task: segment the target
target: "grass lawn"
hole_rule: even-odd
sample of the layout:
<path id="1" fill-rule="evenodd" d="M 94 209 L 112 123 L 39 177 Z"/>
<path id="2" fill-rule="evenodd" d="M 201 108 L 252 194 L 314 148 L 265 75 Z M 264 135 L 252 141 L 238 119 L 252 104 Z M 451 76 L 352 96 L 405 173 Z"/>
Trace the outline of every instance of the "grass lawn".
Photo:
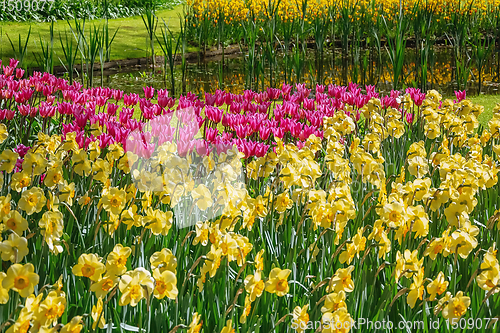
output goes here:
<path id="1" fill-rule="evenodd" d="M 15 56 L 7 36 L 8 34 L 17 50 L 19 42 L 19 34 L 21 37 L 21 43 L 24 44 L 31 25 L 31 35 L 28 43 L 27 52 L 24 63 L 29 67 L 38 66 L 34 53 L 39 59 L 43 59 L 40 44 L 40 38 L 45 42 L 49 41 L 50 37 L 49 31 L 50 23 L 4 22 L 0 22 L 0 57 L 4 62 Z M 112 19 L 109 20 L 109 32 L 111 36 L 118 28 L 119 30 L 111 47 L 111 60 L 132 59 L 146 57 L 147 43 L 147 31 L 141 16 L 128 17 L 130 18 Z M 171 9 L 161 10 L 157 12 L 158 20 L 157 34 L 161 36 L 161 27 L 163 27 L 163 19 L 173 32 L 180 32 L 180 24 L 179 15 L 182 15 L 184 9 L 182 5 L 178 5 Z M 54 25 L 54 66 L 62 65 L 57 57 L 63 58 L 63 54 L 59 36 L 61 34 L 64 40 L 64 34 L 72 33 L 66 21 L 57 21 Z M 93 20 L 86 22 L 85 27 L 88 32 L 93 25 L 102 26 L 105 20 Z M 155 45 L 155 54 L 162 55 L 160 45 Z M 74 28 L 74 20 L 70 22 Z"/>
<path id="2" fill-rule="evenodd" d="M 500 103 L 500 95 L 479 95 L 477 96 L 472 96 L 468 97 L 472 102 L 476 104 L 483 105 L 485 110 L 483 114 L 480 115 L 478 120 L 483 126 L 487 126 L 488 121 L 491 119 L 492 115 L 492 111 L 497 104 Z"/>

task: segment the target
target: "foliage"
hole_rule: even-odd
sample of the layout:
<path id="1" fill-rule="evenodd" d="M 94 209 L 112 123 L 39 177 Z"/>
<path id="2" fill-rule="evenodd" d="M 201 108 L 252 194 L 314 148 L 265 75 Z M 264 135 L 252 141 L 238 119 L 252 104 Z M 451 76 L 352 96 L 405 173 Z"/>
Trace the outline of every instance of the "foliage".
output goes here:
<path id="1" fill-rule="evenodd" d="M 36 6 L 34 10 L 25 10 L 25 7 L 21 10 L 10 10 L 8 0 L 5 0 L 5 8 L 3 8 L 4 3 L 0 3 L 2 9 L 0 12 L 0 21 L 14 21 L 18 22 L 27 21 L 45 22 L 57 20 L 80 19 L 99 19 L 103 17 L 112 18 L 128 17 L 139 15 L 143 12 L 146 3 L 152 2 L 149 0 L 78 0 L 28 1 L 22 4 L 26 6 L 29 2 L 30 6 Z M 163 8 L 171 8 L 181 2 L 178 0 L 154 0 L 155 5 L 158 9 Z"/>

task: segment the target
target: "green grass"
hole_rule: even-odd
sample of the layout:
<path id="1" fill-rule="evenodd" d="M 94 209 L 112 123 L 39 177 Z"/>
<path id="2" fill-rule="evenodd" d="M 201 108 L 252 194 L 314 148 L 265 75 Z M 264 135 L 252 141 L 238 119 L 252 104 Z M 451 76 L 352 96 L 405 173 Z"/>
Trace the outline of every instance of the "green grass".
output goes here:
<path id="1" fill-rule="evenodd" d="M 471 101 L 477 104 L 484 106 L 484 113 L 479 116 L 479 121 L 483 126 L 487 126 L 488 121 L 490 120 L 493 114 L 492 111 L 497 104 L 500 103 L 500 95 L 477 95 L 479 96 L 474 96 L 468 97 Z"/>
<path id="2" fill-rule="evenodd" d="M 146 57 L 147 39 L 147 31 L 140 16 L 128 17 L 130 18 L 113 19 L 109 20 L 109 32 L 111 36 L 118 27 L 119 29 L 117 35 L 111 47 L 111 60 L 132 59 Z M 45 41 L 49 40 L 50 23 L 2 22 L 0 25 L 0 57 L 4 62 L 14 57 L 14 54 L 6 34 L 8 35 L 17 48 L 19 35 L 23 44 L 31 24 L 32 31 L 28 45 L 28 52 L 25 58 L 27 67 L 37 66 L 36 60 L 34 52 L 39 59 L 42 55 L 39 39 L 39 35 Z M 178 5 L 172 9 L 161 10 L 157 12 L 158 22 L 157 34 L 161 34 L 160 29 L 164 20 L 173 32 L 180 32 L 180 26 L 179 15 L 183 14 L 183 5 Z M 64 37 L 65 32 L 72 34 L 66 21 L 57 21 L 54 26 L 54 66 L 62 65 L 58 58 L 63 59 L 63 54 L 59 38 L 59 33 Z M 93 20 L 86 22 L 86 29 L 88 33 L 91 24 L 104 25 L 104 20 Z M 154 49 L 157 55 L 161 55 L 161 50 L 159 47 Z M 74 21 L 69 22 L 74 26 Z"/>

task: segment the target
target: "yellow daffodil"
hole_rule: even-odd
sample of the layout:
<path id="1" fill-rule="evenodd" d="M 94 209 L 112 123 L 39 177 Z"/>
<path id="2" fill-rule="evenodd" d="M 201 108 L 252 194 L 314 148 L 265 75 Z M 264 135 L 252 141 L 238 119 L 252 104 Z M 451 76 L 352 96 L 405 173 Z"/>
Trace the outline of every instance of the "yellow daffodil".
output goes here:
<path id="1" fill-rule="evenodd" d="M 234 333 L 235 331 L 235 329 L 231 326 L 233 326 L 232 321 L 233 320 L 227 320 L 226 324 L 221 331 L 221 333 Z"/>
<path id="2" fill-rule="evenodd" d="M 54 291 L 50 291 L 46 298 L 41 302 L 37 309 L 35 313 L 35 320 L 39 322 L 41 326 L 52 326 L 52 324 L 57 322 L 58 318 L 60 318 L 64 313 L 66 306 L 66 297 L 57 293 L 58 292 Z"/>
<path id="3" fill-rule="evenodd" d="M 125 206 L 126 194 L 124 190 L 118 188 L 112 187 L 107 194 L 103 196 L 102 201 L 103 208 L 107 211 L 115 215 L 120 215 Z"/>
<path id="4" fill-rule="evenodd" d="M 42 218 L 39 222 L 39 226 L 43 229 L 41 233 L 44 237 L 45 242 L 47 243 L 50 249 L 52 249 L 54 245 L 54 241 L 58 240 L 62 236 L 64 227 L 63 217 L 64 218 L 62 213 L 58 211 L 48 211 L 43 214 Z"/>
<path id="5" fill-rule="evenodd" d="M 72 159 L 73 165 L 73 169 L 75 173 L 81 176 L 87 177 L 91 172 L 92 171 L 92 167 L 86 151 L 82 149 L 79 150 L 73 153 Z"/>
<path id="6" fill-rule="evenodd" d="M 18 236 L 16 233 L 12 233 L 2 242 L 0 242 L 0 249 L 1 257 L 3 261 L 10 261 L 14 263 L 18 263 L 22 261 L 25 256 L 29 253 L 28 247 L 28 243 L 26 238 Z"/>
<path id="7" fill-rule="evenodd" d="M 158 210 L 154 210 L 150 207 L 146 212 L 145 216 L 143 217 L 142 222 L 146 228 L 151 230 L 155 236 L 160 234 L 167 235 L 172 225 L 173 215 L 172 211 L 165 212 Z"/>
<path id="8" fill-rule="evenodd" d="M 301 333 L 305 331 L 305 329 L 309 323 L 309 318 L 308 309 L 309 305 L 307 303 L 306 305 L 302 307 L 298 306 L 295 307 L 292 313 L 293 317 L 292 321 L 298 326 L 296 330 L 296 331 Z"/>
<path id="9" fill-rule="evenodd" d="M 78 264 L 75 265 L 72 270 L 73 274 L 77 276 L 82 276 L 86 277 L 95 282 L 101 279 L 101 277 L 105 270 L 105 266 L 99 259 L 95 254 L 82 254 L 78 260 Z"/>
<path id="10" fill-rule="evenodd" d="M 82 316 L 76 316 L 71 319 L 71 321 L 66 324 L 61 328 L 60 333 L 78 333 L 82 331 L 83 327 L 82 320 Z"/>
<path id="11" fill-rule="evenodd" d="M 248 316 L 250 314 L 252 307 L 252 302 L 250 301 L 250 297 L 247 295 L 245 298 L 245 302 L 244 304 L 242 313 L 240 317 L 239 321 L 241 324 L 245 324 Z"/>
<path id="12" fill-rule="evenodd" d="M 346 296 L 345 292 L 342 290 L 337 293 L 333 293 L 329 294 L 326 296 L 324 305 L 321 309 L 321 313 L 334 312 L 341 308 L 347 308 L 347 306 L 345 302 Z"/>
<path id="13" fill-rule="evenodd" d="M 210 191 L 205 185 L 201 184 L 191 192 L 191 195 L 195 203 L 200 210 L 204 211 L 206 210 L 213 205 L 212 195 Z"/>
<path id="14" fill-rule="evenodd" d="M 47 160 L 39 153 L 28 152 L 24 158 L 22 165 L 23 170 L 27 171 L 30 174 L 36 175 L 40 175 L 45 171 L 47 164 Z"/>
<path id="15" fill-rule="evenodd" d="M 55 168 L 49 168 L 46 173 L 46 175 L 44 179 L 44 183 L 47 187 L 52 188 L 59 184 L 60 184 L 63 179 L 63 173 L 62 168 L 58 167 L 53 167 Z"/>
<path id="16" fill-rule="evenodd" d="M 347 268 L 339 268 L 331 279 L 327 288 L 327 292 L 334 292 L 338 293 L 342 291 L 347 292 L 352 292 L 354 289 L 354 283 L 351 277 L 351 272 L 355 269 L 352 265 Z"/>
<path id="17" fill-rule="evenodd" d="M 0 272 L 0 304 L 6 304 L 9 300 L 9 289 L 3 287 L 3 281 L 7 276 L 7 274 L 3 272 Z"/>
<path id="18" fill-rule="evenodd" d="M 208 223 L 199 221 L 200 222 L 197 222 L 195 226 L 196 230 L 196 235 L 194 239 L 193 240 L 193 245 L 197 245 L 199 243 L 204 246 L 208 245 L 209 237 L 209 228 Z"/>
<path id="19" fill-rule="evenodd" d="M 143 298 L 148 297 L 152 294 L 154 288 L 154 284 L 150 273 L 142 268 L 137 268 L 133 271 L 128 272 L 120 277 L 119 288 L 122 294 L 119 301 L 119 306 L 124 306 L 129 304 L 133 307 L 137 305 Z"/>
<path id="20" fill-rule="evenodd" d="M 3 289 L 11 289 L 19 293 L 20 297 L 27 297 L 32 294 L 36 285 L 38 284 L 39 278 L 38 274 L 35 273 L 33 264 L 29 263 L 24 265 L 18 264 L 14 264 L 9 267 L 7 271 L 7 276 L 3 279 L 2 284 Z"/>
<path id="21" fill-rule="evenodd" d="M 97 298 L 103 298 L 116 286 L 119 281 L 119 277 L 112 275 L 107 274 L 91 285 L 90 290 L 95 293 Z"/>
<path id="22" fill-rule="evenodd" d="M 423 296 L 424 292 L 425 289 L 423 285 L 424 281 L 423 277 L 423 273 L 421 270 L 419 273 L 413 276 L 413 282 L 410 287 L 410 290 L 407 296 L 407 304 L 413 309 L 417 300 L 418 299 L 423 300 Z"/>
<path id="23" fill-rule="evenodd" d="M 102 330 L 105 326 L 105 319 L 103 311 L 103 303 L 102 298 L 99 297 L 97 302 L 96 305 L 92 306 L 91 316 L 93 320 L 92 328 L 94 331 L 98 325 Z"/>
<path id="24" fill-rule="evenodd" d="M 340 308 L 334 312 L 327 312 L 323 314 L 322 319 L 322 333 L 346 333 L 350 331 L 353 326 L 354 328 L 355 323 L 348 312 L 346 308 Z"/>
<path id="25" fill-rule="evenodd" d="M 22 192 L 23 189 L 31 185 L 31 174 L 26 171 L 22 171 L 16 173 L 12 175 L 12 177 L 10 185 L 16 192 Z"/>
<path id="26" fill-rule="evenodd" d="M 43 190 L 38 187 L 35 187 L 23 192 L 20 199 L 18 204 L 20 209 L 24 210 L 27 215 L 31 215 L 35 213 L 39 213 L 44 206 L 47 200 L 44 194 Z"/>
<path id="27" fill-rule="evenodd" d="M 439 272 L 438 276 L 432 282 L 427 285 L 427 292 L 430 294 L 429 299 L 430 301 L 434 301 L 436 297 L 436 295 L 440 295 L 444 293 L 449 283 L 448 281 L 445 281 L 445 278 L 443 272 Z"/>
<path id="28" fill-rule="evenodd" d="M 107 258 L 106 265 L 106 269 L 109 274 L 114 275 L 120 275 L 126 272 L 127 270 L 126 266 L 128 258 L 132 252 L 131 247 L 125 247 L 120 244 L 116 244 L 112 252 L 109 253 Z"/>
<path id="29" fill-rule="evenodd" d="M 28 228 L 28 223 L 26 219 L 17 211 L 13 210 L 3 217 L 3 222 L 6 228 L 11 230 L 17 234 L 20 235 Z"/>
<path id="30" fill-rule="evenodd" d="M 160 251 L 155 253 L 150 257 L 151 269 L 153 270 L 158 269 L 162 274 L 166 269 L 176 274 L 177 260 L 170 249 L 165 248 Z"/>
<path id="31" fill-rule="evenodd" d="M 0 143 L 2 143 L 7 139 L 8 135 L 8 130 L 6 125 L 2 123 L 1 125 L 0 123 Z"/>
<path id="32" fill-rule="evenodd" d="M 291 269 L 286 269 L 282 270 L 276 267 L 272 269 L 269 275 L 269 279 L 267 281 L 265 285 L 265 290 L 270 293 L 276 293 L 276 295 L 281 297 L 286 295 L 289 292 L 288 277 L 291 273 Z"/>
<path id="33" fill-rule="evenodd" d="M 165 270 L 161 273 L 159 269 L 155 269 L 153 272 L 153 277 L 155 280 L 154 297 L 159 299 L 163 299 L 164 297 L 168 297 L 170 299 L 176 299 L 178 294 L 177 283 L 177 279 L 175 273 L 169 270 Z"/>
<path id="34" fill-rule="evenodd" d="M 261 273 L 260 271 L 256 271 L 253 275 L 249 275 L 246 277 L 244 281 L 245 287 L 246 292 L 249 294 L 249 298 L 251 302 L 254 302 L 257 298 L 261 296 L 265 288 L 265 284 L 263 280 L 261 278 Z"/>
<path id="35" fill-rule="evenodd" d="M 126 174 L 129 174 L 131 171 L 131 169 L 134 164 L 138 159 L 137 155 L 129 151 L 127 151 L 120 159 L 118 163 L 117 168 L 121 170 Z"/>
<path id="36" fill-rule="evenodd" d="M 459 291 L 456 295 L 449 300 L 447 305 L 443 308 L 442 313 L 443 317 L 448 320 L 453 321 L 454 319 L 458 319 L 462 317 L 466 312 L 471 302 L 470 297 L 464 296 L 462 291 Z"/>
<path id="37" fill-rule="evenodd" d="M 199 333 L 201 330 L 203 321 L 200 321 L 201 317 L 197 312 L 195 312 L 192 317 L 192 320 L 188 328 L 187 333 Z"/>
<path id="38" fill-rule="evenodd" d="M 6 149 L 0 153 L 0 171 L 4 171 L 7 173 L 11 173 L 16 165 L 17 161 L 19 157 L 18 153 L 14 152 L 10 149 Z"/>

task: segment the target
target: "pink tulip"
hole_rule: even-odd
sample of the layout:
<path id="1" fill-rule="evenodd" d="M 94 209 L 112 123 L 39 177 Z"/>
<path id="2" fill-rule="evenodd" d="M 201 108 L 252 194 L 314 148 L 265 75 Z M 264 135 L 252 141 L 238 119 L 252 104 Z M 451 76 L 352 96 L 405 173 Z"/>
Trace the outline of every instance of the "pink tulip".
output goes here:
<path id="1" fill-rule="evenodd" d="M 458 101 L 458 102 L 462 102 L 461 101 L 466 99 L 466 92 L 465 90 L 463 91 L 455 91 L 455 95 Z"/>
<path id="2" fill-rule="evenodd" d="M 209 94 L 210 93 L 205 93 L 205 100 L 206 104 L 210 106 L 214 106 L 216 99 L 215 95 Z"/>
<path id="3" fill-rule="evenodd" d="M 260 129 L 259 131 L 259 135 L 261 140 L 264 141 L 268 140 L 269 137 L 271 132 L 271 128 L 272 127 L 263 125 Z"/>
<path id="4" fill-rule="evenodd" d="M 18 109 L 20 114 L 23 116 L 28 116 L 30 113 L 30 106 L 28 105 L 18 105 Z"/>
<path id="5" fill-rule="evenodd" d="M 272 131 L 275 137 L 277 137 L 281 139 L 283 139 L 284 135 L 284 129 L 282 128 L 272 128 Z"/>
<path id="6" fill-rule="evenodd" d="M 280 89 L 274 88 L 269 88 L 267 89 L 267 93 L 268 95 L 270 100 L 277 100 L 279 97 L 282 91 Z"/>
<path id="7" fill-rule="evenodd" d="M 405 118 L 408 124 L 412 124 L 414 120 L 414 116 L 413 113 L 407 113 Z"/>
<path id="8" fill-rule="evenodd" d="M 14 71 L 14 68 L 13 68 L 9 66 L 3 66 L 3 71 L 5 76 L 8 77 L 12 75 Z"/>
<path id="9" fill-rule="evenodd" d="M 221 122 L 223 115 L 223 110 L 220 109 L 212 106 L 207 105 L 205 108 L 205 114 L 207 118 L 216 124 L 220 122 Z"/>
<path id="10" fill-rule="evenodd" d="M 6 109 L 5 112 L 5 119 L 10 120 L 12 120 L 13 119 L 15 115 L 15 111 Z"/>
<path id="11" fill-rule="evenodd" d="M 24 70 L 20 68 L 16 68 L 16 77 L 17 79 L 21 79 L 24 75 L 25 71 Z"/>
<path id="12" fill-rule="evenodd" d="M 222 106 L 225 102 L 225 93 L 223 91 L 217 90 L 215 96 L 215 106 Z"/>
<path id="13" fill-rule="evenodd" d="M 25 156 L 31 147 L 27 146 L 24 145 L 24 144 L 20 144 L 13 150 L 18 154 L 21 159 Z"/>
<path id="14" fill-rule="evenodd" d="M 230 112 L 233 113 L 240 113 L 242 109 L 242 104 L 237 102 L 234 102 L 230 104 Z"/>
<path id="15" fill-rule="evenodd" d="M 123 97 L 123 91 L 119 90 L 113 90 L 112 94 L 113 98 L 116 102 L 120 101 Z"/>
<path id="16" fill-rule="evenodd" d="M 236 135 L 241 139 L 245 138 L 249 132 L 249 127 L 246 125 L 239 125 L 235 126 Z"/>
<path id="17" fill-rule="evenodd" d="M 211 143 L 214 143 L 217 136 L 219 132 L 217 128 L 207 128 L 206 131 L 206 140 Z"/>
<path id="18" fill-rule="evenodd" d="M 314 104 L 315 100 L 313 99 L 305 98 L 303 102 L 303 105 L 304 109 L 312 111 L 313 109 L 314 111 Z"/>
<path id="19" fill-rule="evenodd" d="M 155 89 L 152 87 L 143 87 L 143 89 L 145 96 L 146 99 L 152 99 L 154 97 Z"/>
<path id="20" fill-rule="evenodd" d="M 206 141 L 202 140 L 196 140 L 195 143 L 196 151 L 199 156 L 205 156 L 209 155 L 211 150 L 209 145 Z"/>
<path id="21" fill-rule="evenodd" d="M 255 94 L 256 93 L 250 90 L 245 90 L 243 94 L 244 100 L 248 102 L 251 102 L 253 99 Z"/>
<path id="22" fill-rule="evenodd" d="M 16 68 L 18 66 L 19 62 L 17 59 L 15 59 L 11 58 L 9 62 L 9 67 L 14 68 Z"/>
<path id="23" fill-rule="evenodd" d="M 47 98 L 46 102 L 51 105 L 55 102 L 55 96 L 53 95 L 49 95 L 51 96 L 47 96 Z"/>
<path id="24" fill-rule="evenodd" d="M 111 103 L 109 103 L 107 109 L 107 113 L 111 116 L 115 116 L 117 111 L 119 107 L 119 105 Z"/>
<path id="25" fill-rule="evenodd" d="M 54 117 L 56 114 L 56 107 L 49 104 L 50 103 L 42 102 L 38 108 L 38 110 L 40 114 L 43 118 L 52 117 Z"/>
<path id="26" fill-rule="evenodd" d="M 139 100 L 139 96 L 136 94 L 131 93 L 131 94 L 123 96 L 124 101 L 124 105 L 128 107 L 133 106 L 137 104 Z"/>

